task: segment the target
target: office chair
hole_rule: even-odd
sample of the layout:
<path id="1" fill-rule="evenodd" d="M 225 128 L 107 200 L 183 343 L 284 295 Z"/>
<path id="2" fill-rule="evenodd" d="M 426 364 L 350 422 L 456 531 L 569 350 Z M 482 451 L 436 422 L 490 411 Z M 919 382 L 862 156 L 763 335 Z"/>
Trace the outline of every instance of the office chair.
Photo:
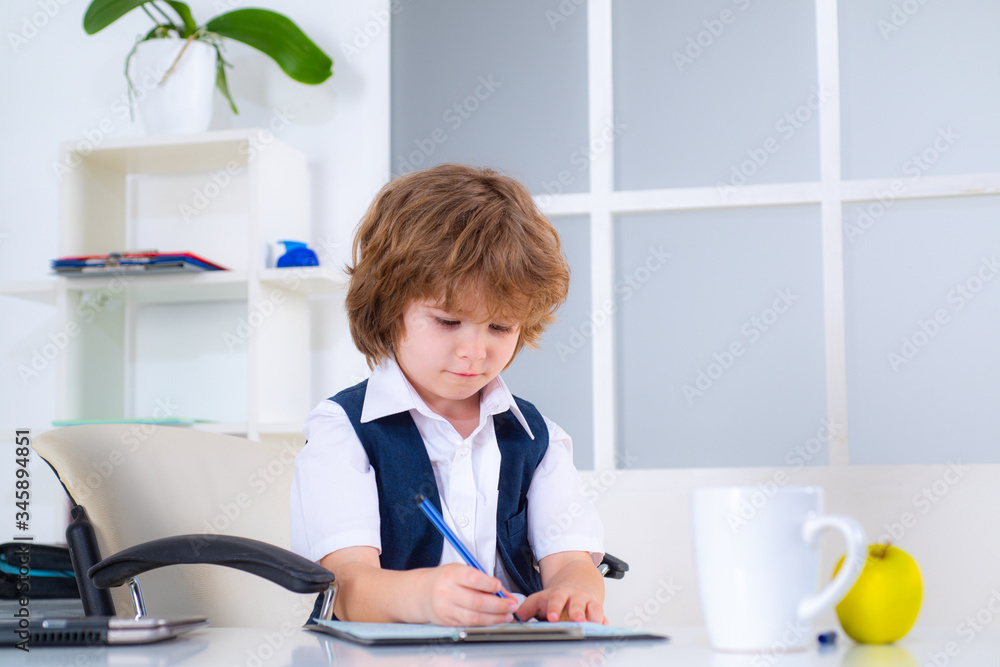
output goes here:
<path id="1" fill-rule="evenodd" d="M 333 574 L 317 564 L 289 551 L 289 491 L 297 445 L 277 445 L 209 432 L 151 424 L 74 425 L 35 436 L 32 447 L 52 467 L 72 501 L 72 519 L 66 535 L 86 615 L 130 615 L 144 606 L 147 614 L 157 616 L 205 616 L 216 626 L 278 627 L 289 622 L 301 626 L 312 608 L 316 593 L 327 591 L 332 613 Z"/>
<path id="2" fill-rule="evenodd" d="M 297 444 L 279 445 L 191 429 L 149 424 L 74 425 L 37 435 L 33 441 L 34 450 L 52 467 L 72 502 L 72 520 L 66 534 L 86 615 L 128 615 L 142 608 L 154 616 L 206 616 L 216 626 L 278 627 L 285 623 L 302 624 L 313 610 L 329 619 L 336 587 L 332 572 L 289 551 L 289 493 Z M 621 579 L 629 566 L 607 553 L 599 567 L 604 577 Z M 323 593 L 323 602 L 314 609 L 315 593 Z"/>

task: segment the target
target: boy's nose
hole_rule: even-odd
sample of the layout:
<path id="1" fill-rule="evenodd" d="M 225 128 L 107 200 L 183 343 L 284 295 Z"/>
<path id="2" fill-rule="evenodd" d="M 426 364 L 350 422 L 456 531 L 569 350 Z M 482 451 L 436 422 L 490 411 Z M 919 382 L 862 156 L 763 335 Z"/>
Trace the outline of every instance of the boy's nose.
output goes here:
<path id="1" fill-rule="evenodd" d="M 485 358 L 486 353 L 484 337 L 478 332 L 469 332 L 461 341 L 458 348 L 458 355 L 463 358 L 468 358 L 474 360 L 479 360 Z"/>

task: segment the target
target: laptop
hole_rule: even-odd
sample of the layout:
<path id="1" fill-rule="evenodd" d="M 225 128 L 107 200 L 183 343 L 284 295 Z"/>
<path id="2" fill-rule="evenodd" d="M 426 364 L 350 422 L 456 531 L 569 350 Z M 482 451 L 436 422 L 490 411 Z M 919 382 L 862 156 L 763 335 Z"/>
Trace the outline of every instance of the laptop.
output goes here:
<path id="1" fill-rule="evenodd" d="M 28 648 L 47 646 L 112 645 L 131 645 L 146 644 L 170 639 L 208 624 L 207 618 L 199 617 L 159 618 L 155 617 L 128 618 L 95 616 L 91 617 L 31 617 L 26 628 L 22 626 L 24 619 L 0 618 L 0 646 L 22 646 Z"/>

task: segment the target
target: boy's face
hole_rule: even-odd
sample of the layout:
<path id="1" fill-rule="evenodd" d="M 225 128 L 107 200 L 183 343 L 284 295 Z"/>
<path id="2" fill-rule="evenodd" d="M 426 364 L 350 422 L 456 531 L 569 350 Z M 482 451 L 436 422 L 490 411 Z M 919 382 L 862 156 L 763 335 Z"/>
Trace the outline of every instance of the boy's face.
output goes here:
<path id="1" fill-rule="evenodd" d="M 479 391 L 498 375 L 510 361 L 515 351 L 519 336 L 517 323 L 488 320 L 485 308 L 474 298 L 467 298 L 453 311 L 446 311 L 434 303 L 426 300 L 412 300 L 403 313 L 403 333 L 400 340 L 394 345 L 395 357 L 407 378 L 430 408 L 445 418 L 479 418 Z"/>

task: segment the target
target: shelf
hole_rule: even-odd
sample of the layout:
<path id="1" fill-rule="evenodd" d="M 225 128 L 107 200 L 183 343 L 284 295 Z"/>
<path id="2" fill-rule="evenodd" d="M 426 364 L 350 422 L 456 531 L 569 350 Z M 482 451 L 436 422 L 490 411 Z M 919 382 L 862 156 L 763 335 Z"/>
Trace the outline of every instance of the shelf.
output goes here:
<path id="1" fill-rule="evenodd" d="M 218 433 L 245 435 L 248 430 L 248 424 L 245 422 L 205 422 L 193 424 L 189 427 L 195 430 Z"/>
<path id="2" fill-rule="evenodd" d="M 56 298 L 58 282 L 56 278 L 42 279 L 44 280 L 0 283 L 0 295 L 4 295 L 52 305 L 56 305 Z"/>
<path id="3" fill-rule="evenodd" d="M 207 171 L 236 166 L 245 167 L 250 157 L 274 142 L 273 135 L 264 130 L 243 128 L 202 133 L 106 139 L 97 147 L 77 155 L 93 164 L 118 172 L 127 173 L 182 173 L 196 171 Z M 65 150 L 75 152 L 71 144 L 66 144 Z"/>
<path id="4" fill-rule="evenodd" d="M 57 277 L 36 281 L 0 283 L 0 294 L 55 305 L 59 289 L 76 292 L 106 291 L 111 296 L 124 293 L 126 300 L 135 303 L 154 303 L 228 301 L 246 299 L 251 275 L 242 271 L 212 271 L 202 273 L 132 274 L 81 276 L 71 278 Z M 266 269 L 255 273 L 262 286 L 275 287 L 300 294 L 315 296 L 341 294 L 347 287 L 347 277 L 343 272 L 323 267 L 300 267 L 296 268 Z"/>
<path id="5" fill-rule="evenodd" d="M 321 295 L 338 294 L 345 290 L 348 282 L 348 277 L 344 272 L 322 267 L 297 267 L 287 268 L 265 269 L 257 274 L 262 284 L 278 286 L 291 291 L 309 295 Z"/>
<path id="6" fill-rule="evenodd" d="M 201 273 L 183 273 L 152 275 L 127 274 L 84 277 L 61 278 L 63 288 L 72 291 L 97 291 L 106 290 L 112 294 L 124 294 L 129 302 L 143 303 L 220 301 L 246 298 L 248 277 L 245 272 L 231 271 L 213 271 Z"/>
<path id="7" fill-rule="evenodd" d="M 342 294 L 347 281 L 342 271 L 324 267 L 262 269 L 282 239 L 309 239 L 309 171 L 306 157 L 264 129 L 238 129 L 195 134 L 107 139 L 91 150 L 79 151 L 70 143 L 60 145 L 60 162 L 73 166 L 60 183 L 59 256 L 94 255 L 131 248 L 183 249 L 224 265 L 230 270 L 165 274 L 126 272 L 114 275 L 62 276 L 32 283 L 0 285 L 0 293 L 54 303 L 61 322 L 76 323 L 78 332 L 59 358 L 57 416 L 82 419 L 131 414 L 160 396 L 173 396 L 184 409 L 224 421 L 191 425 L 194 429 L 259 437 L 298 433 L 309 408 L 310 297 Z M 101 391 L 93 391 L 94 378 L 101 378 Z"/>

